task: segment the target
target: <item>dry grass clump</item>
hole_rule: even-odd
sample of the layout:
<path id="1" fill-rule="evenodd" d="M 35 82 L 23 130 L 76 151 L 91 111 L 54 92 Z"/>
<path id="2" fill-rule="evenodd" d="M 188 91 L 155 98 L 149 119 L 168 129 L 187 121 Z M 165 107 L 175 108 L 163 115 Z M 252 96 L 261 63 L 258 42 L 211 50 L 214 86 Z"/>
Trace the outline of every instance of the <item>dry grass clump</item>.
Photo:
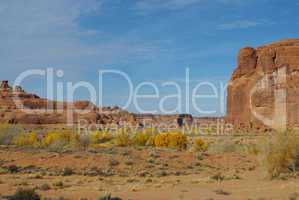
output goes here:
<path id="1" fill-rule="evenodd" d="M 268 141 L 264 141 L 262 146 L 261 153 L 262 163 L 270 177 L 273 178 L 278 176 L 282 173 L 293 172 L 298 168 L 299 154 L 299 138 L 294 133 L 290 132 L 280 132 L 273 135 Z"/>

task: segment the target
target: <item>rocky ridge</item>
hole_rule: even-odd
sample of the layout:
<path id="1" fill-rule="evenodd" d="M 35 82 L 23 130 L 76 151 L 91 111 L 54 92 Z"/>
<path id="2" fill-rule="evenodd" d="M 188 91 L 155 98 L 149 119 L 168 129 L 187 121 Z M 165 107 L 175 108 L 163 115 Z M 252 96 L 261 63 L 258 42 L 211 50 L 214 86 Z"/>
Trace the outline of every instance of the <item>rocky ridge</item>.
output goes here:
<path id="1" fill-rule="evenodd" d="M 8 81 L 2 81 L 0 87 L 0 123 L 21 124 L 33 124 L 37 125 L 50 124 L 60 124 L 64 125 L 70 123 L 77 124 L 81 121 L 90 124 L 92 123 L 97 124 L 119 124 L 123 121 L 130 123 L 136 123 L 134 115 L 117 107 L 106 107 L 101 109 L 87 101 L 78 101 L 73 103 L 69 102 L 61 102 L 53 101 L 41 98 L 39 96 L 25 92 L 20 86 L 13 88 L 9 86 Z"/>

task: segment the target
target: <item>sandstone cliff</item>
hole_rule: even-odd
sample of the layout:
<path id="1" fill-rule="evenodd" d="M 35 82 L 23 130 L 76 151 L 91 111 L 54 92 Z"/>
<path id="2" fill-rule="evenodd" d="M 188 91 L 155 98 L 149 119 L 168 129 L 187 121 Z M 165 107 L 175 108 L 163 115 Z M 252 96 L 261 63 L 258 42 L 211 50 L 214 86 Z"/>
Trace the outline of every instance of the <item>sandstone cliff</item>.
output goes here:
<path id="1" fill-rule="evenodd" d="M 238 57 L 238 64 L 237 68 L 234 72 L 228 86 L 227 109 L 227 121 L 234 124 L 236 129 L 264 131 L 281 128 L 293 128 L 299 125 L 299 39 L 290 39 L 257 48 L 246 47 L 240 50 Z"/>

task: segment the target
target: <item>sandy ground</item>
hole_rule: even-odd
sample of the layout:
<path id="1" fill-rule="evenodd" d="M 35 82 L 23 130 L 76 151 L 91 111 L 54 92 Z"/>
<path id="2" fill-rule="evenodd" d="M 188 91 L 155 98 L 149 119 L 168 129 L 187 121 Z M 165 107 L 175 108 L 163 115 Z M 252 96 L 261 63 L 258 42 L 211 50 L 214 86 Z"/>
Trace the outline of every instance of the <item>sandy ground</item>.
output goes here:
<path id="1" fill-rule="evenodd" d="M 294 193 L 299 191 L 299 177 L 294 176 L 273 180 L 266 178 L 265 174 L 255 156 L 232 153 L 217 155 L 199 154 L 194 152 L 145 148 L 124 148 L 102 149 L 95 151 L 90 151 L 55 153 L 42 151 L 10 148 L 0 147 L 0 195 L 11 195 L 19 188 L 36 188 L 38 193 L 45 197 L 72 199 L 96 199 L 106 193 L 110 193 L 123 199 L 141 200 L 200 200 L 215 199 L 213 200 L 275 199 L 279 200 L 288 199 Z"/>

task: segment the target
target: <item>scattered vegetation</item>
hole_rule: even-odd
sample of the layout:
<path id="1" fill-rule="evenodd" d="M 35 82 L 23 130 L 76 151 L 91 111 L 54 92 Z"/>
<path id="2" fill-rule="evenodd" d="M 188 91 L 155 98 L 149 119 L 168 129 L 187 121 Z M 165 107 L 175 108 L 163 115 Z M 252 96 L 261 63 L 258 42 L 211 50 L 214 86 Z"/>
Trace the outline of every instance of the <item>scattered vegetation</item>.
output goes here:
<path id="1" fill-rule="evenodd" d="M 70 130 L 52 131 L 44 133 L 40 132 L 39 133 L 33 132 L 25 132 L 24 129 L 15 128 L 9 125 L 0 125 L 0 144 L 12 144 L 19 147 L 34 148 L 41 148 L 56 152 L 63 152 L 69 150 L 87 149 L 96 151 L 98 148 L 115 147 L 113 146 L 124 147 L 132 146 L 141 147 L 148 146 L 162 148 L 181 149 L 185 149 L 189 146 L 196 152 L 220 153 L 233 152 L 242 153 L 249 152 L 257 154 L 259 152 L 254 146 L 239 144 L 227 139 L 213 143 L 209 143 L 200 138 L 195 138 L 192 142 L 188 140 L 187 135 L 180 130 L 167 131 L 160 133 L 155 129 L 145 129 L 141 131 L 134 132 L 134 130 L 123 128 L 113 131 L 104 130 L 100 131 L 95 131 L 88 134 L 81 134 L 75 133 Z"/>

